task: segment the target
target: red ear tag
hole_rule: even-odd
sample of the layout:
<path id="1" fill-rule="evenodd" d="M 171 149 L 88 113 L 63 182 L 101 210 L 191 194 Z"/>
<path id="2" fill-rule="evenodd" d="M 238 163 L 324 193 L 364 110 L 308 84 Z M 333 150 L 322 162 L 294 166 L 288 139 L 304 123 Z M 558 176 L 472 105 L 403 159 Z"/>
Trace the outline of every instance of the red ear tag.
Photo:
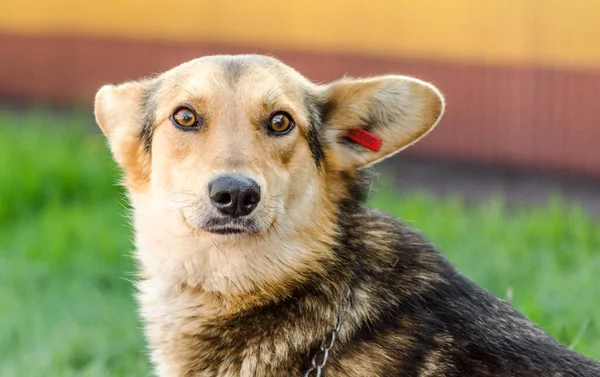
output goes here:
<path id="1" fill-rule="evenodd" d="M 382 142 L 380 138 L 362 129 L 351 129 L 347 135 L 349 139 L 367 148 L 374 151 L 378 151 L 380 148 Z"/>

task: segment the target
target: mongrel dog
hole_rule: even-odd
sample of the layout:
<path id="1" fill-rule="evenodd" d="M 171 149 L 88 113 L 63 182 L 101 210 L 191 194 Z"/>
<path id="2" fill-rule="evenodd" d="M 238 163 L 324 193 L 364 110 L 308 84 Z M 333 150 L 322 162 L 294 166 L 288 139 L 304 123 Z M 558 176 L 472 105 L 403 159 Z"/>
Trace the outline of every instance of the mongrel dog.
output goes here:
<path id="1" fill-rule="evenodd" d="M 392 155 L 420 139 L 436 125 L 445 109 L 442 96 L 432 85 L 410 77 L 390 75 L 365 79 L 344 79 L 325 85 L 316 85 L 274 58 L 251 55 L 204 57 L 179 66 L 156 77 L 102 88 L 96 96 L 95 112 L 98 123 L 108 138 L 115 160 L 124 170 L 124 181 L 132 203 L 139 274 L 139 302 L 156 374 L 162 377 L 220 376 L 551 376 L 600 376 L 599 364 L 564 347 L 506 303 L 461 276 L 425 239 L 392 217 L 364 207 L 366 182 L 363 168 Z"/>

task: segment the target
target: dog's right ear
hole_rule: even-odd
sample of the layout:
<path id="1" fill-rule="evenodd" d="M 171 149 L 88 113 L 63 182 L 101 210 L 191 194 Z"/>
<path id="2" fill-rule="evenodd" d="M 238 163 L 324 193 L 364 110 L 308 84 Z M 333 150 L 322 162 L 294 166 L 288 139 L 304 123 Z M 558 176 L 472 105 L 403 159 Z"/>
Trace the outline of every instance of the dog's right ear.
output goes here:
<path id="1" fill-rule="evenodd" d="M 442 94 L 431 84 L 412 77 L 397 75 L 387 75 L 361 79 L 345 78 L 322 87 L 325 100 L 324 127 L 330 148 L 328 158 L 330 167 L 336 170 L 352 170 L 364 168 L 395 154 L 418 141 L 434 128 L 444 113 L 444 100 Z"/>
<path id="2" fill-rule="evenodd" d="M 131 189 L 147 181 L 149 177 L 149 153 L 143 142 L 143 131 L 153 115 L 147 113 L 151 110 L 146 108 L 148 100 L 147 90 L 151 84 L 151 80 L 143 80 L 116 85 L 105 85 L 96 93 L 94 110 L 96 121 L 108 140 L 114 159 L 125 172 L 126 183 Z"/>

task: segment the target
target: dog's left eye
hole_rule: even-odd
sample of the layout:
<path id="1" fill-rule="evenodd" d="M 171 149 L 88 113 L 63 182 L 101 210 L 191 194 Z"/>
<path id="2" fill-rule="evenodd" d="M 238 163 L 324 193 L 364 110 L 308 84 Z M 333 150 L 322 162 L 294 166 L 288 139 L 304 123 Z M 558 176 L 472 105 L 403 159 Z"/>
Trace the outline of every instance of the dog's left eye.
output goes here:
<path id="1" fill-rule="evenodd" d="M 195 113 L 191 110 L 187 108 L 180 108 L 172 115 L 172 119 L 176 126 L 187 129 L 197 127 L 199 124 L 199 120 Z"/>
<path id="2" fill-rule="evenodd" d="M 271 132 L 275 134 L 280 135 L 286 134 L 292 129 L 295 124 L 293 120 L 290 115 L 284 112 L 278 112 L 273 114 L 270 118 L 268 127 Z"/>

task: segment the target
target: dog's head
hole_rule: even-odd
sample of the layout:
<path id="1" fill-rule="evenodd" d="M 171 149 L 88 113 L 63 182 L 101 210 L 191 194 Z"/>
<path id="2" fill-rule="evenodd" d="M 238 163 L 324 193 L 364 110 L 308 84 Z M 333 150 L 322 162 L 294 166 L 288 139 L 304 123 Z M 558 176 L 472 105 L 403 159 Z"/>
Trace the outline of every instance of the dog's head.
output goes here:
<path id="1" fill-rule="evenodd" d="M 223 292 L 223 283 L 243 290 L 255 287 L 257 281 L 274 278 L 326 256 L 324 244 L 330 244 L 336 229 L 336 203 L 348 193 L 347 182 L 360 169 L 392 155 L 418 140 L 433 128 L 443 113 L 443 96 L 431 85 L 409 77 L 391 75 L 364 79 L 345 79 L 325 85 L 314 85 L 293 69 L 270 57 L 249 55 L 204 57 L 184 64 L 153 78 L 101 88 L 96 97 L 95 110 L 97 122 L 108 138 L 114 157 L 125 173 L 125 182 L 133 204 L 139 254 L 147 269 L 183 269 L 187 279 Z M 380 148 L 369 149 L 348 138 L 349 130 L 364 129 L 381 140 Z"/>

